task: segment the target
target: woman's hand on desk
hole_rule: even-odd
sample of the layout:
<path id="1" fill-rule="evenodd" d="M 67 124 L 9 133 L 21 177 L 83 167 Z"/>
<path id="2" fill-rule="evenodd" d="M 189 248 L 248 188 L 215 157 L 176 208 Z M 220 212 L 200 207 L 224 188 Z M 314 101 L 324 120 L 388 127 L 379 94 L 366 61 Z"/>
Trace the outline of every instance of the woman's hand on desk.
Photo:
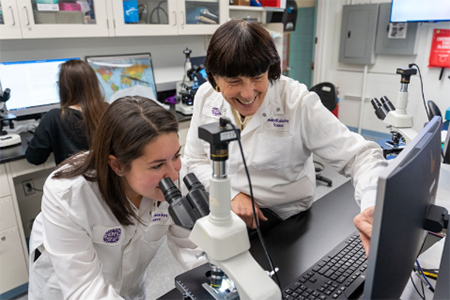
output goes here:
<path id="1" fill-rule="evenodd" d="M 375 207 L 373 206 L 366 209 L 355 217 L 353 221 L 355 226 L 359 231 L 360 233 L 360 237 L 366 252 L 366 256 L 368 257 L 369 256 L 369 252 L 370 240 L 372 232 L 373 216 Z"/>
<path id="2" fill-rule="evenodd" d="M 247 227 L 254 229 L 256 228 L 256 224 L 253 216 L 253 212 L 251 199 L 247 194 L 240 193 L 231 201 L 231 208 L 233 212 L 234 212 L 246 223 Z M 256 215 L 259 220 L 266 221 L 268 220 L 264 215 L 259 208 L 259 207 L 255 202 L 255 209 Z"/>

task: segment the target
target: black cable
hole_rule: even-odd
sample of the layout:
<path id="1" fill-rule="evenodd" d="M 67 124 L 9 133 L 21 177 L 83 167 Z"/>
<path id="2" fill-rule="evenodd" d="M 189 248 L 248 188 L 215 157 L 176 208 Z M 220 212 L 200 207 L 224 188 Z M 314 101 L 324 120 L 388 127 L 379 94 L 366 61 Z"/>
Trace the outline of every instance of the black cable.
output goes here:
<path id="1" fill-rule="evenodd" d="M 31 187 L 31 189 L 32 189 L 39 192 L 43 192 L 43 190 L 34 188 L 35 187 Z"/>
<path id="2" fill-rule="evenodd" d="M 253 194 L 251 181 L 246 163 L 245 157 L 243 151 L 243 149 L 240 138 L 237 139 L 239 145 L 242 158 L 249 185 L 250 195 L 253 211 L 253 216 L 256 224 L 256 228 L 260 241 L 265 253 L 269 263 L 271 269 L 276 279 L 276 281 L 281 291 L 282 291 L 281 283 L 280 282 L 276 271 L 275 270 L 272 259 L 266 247 L 263 236 L 262 235 L 259 224 L 259 220 L 256 215 L 255 204 Z M 239 137 L 239 132 L 237 131 L 237 127 L 233 124 L 232 124 L 230 120 L 227 120 L 227 124 L 228 122 L 233 128 L 234 132 L 235 132 L 237 137 Z"/>
<path id="3" fill-rule="evenodd" d="M 424 295 L 423 293 L 424 296 L 422 296 L 416 286 L 412 277 L 412 275 L 410 275 L 410 279 L 417 293 L 421 298 L 421 299 L 425 300 L 425 293 Z"/>
<path id="4" fill-rule="evenodd" d="M 423 83 L 421 74 L 420 69 L 418 65 L 414 63 L 410 63 L 409 66 L 410 69 L 413 66 L 415 66 L 417 69 L 419 73 L 420 83 L 421 81 L 421 86 L 422 98 L 426 114 L 429 121 L 431 120 L 430 115 L 430 114 L 426 105 L 426 102 L 424 94 Z"/>
<path id="5" fill-rule="evenodd" d="M 162 10 L 165 15 L 168 21 L 168 16 L 166 11 L 161 7 L 161 4 L 166 3 L 166 1 L 162 1 L 151 11 L 150 16 L 150 24 L 160 24 L 160 21 L 159 10 Z M 158 22 L 156 23 L 152 23 L 153 15 L 155 11 L 157 12 Z"/>

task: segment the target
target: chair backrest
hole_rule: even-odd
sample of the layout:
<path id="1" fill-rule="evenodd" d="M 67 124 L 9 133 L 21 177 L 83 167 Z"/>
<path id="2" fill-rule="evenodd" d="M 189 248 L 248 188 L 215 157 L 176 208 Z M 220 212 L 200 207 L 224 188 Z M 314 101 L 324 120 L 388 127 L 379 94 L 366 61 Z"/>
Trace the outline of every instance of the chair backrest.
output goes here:
<path id="1" fill-rule="evenodd" d="M 441 112 L 439 108 L 435 103 L 434 101 L 430 100 L 428 102 L 428 108 L 430 116 L 429 117 L 430 122 L 431 120 L 434 116 L 440 116 L 442 119 L 442 115 Z"/>
<path id="2" fill-rule="evenodd" d="M 333 111 L 335 108 L 337 104 L 337 97 L 338 99 L 337 90 L 333 83 L 325 82 L 323 82 L 312 87 L 309 91 L 311 91 L 317 93 L 320 98 L 322 103 L 325 107 L 331 111 Z"/>

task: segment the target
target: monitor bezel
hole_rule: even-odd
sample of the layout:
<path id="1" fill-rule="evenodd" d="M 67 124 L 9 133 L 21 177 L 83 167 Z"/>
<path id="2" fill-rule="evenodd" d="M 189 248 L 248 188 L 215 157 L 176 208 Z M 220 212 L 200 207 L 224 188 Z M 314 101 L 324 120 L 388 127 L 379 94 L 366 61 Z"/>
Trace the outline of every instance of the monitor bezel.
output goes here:
<path id="1" fill-rule="evenodd" d="M 390 15 L 389 17 L 390 23 L 424 23 L 431 22 L 429 23 L 442 22 L 446 22 L 450 21 L 450 19 L 429 19 L 415 20 L 397 21 L 392 21 L 393 8 L 395 0 L 392 0 L 391 2 L 391 6 Z"/>
<path id="2" fill-rule="evenodd" d="M 31 106 L 18 109 L 8 110 L 8 102 L 5 102 L 5 109 L 8 114 L 15 115 L 18 119 L 22 119 L 35 118 L 38 116 L 51 110 L 51 109 L 60 108 L 60 98 L 59 101 L 54 103 L 51 103 L 43 105 Z M 80 57 L 71 57 L 69 58 L 65 57 L 60 58 L 48 58 L 29 60 L 0 61 L 0 64 L 7 63 L 20 63 L 33 62 L 54 61 L 65 61 L 61 63 L 61 64 L 67 61 L 72 60 L 80 60 Z M 1 84 L 1 80 L 0 79 L 0 86 L 4 87 Z M 58 96 L 59 98 L 59 91 Z"/>
<path id="3" fill-rule="evenodd" d="M 385 291 L 390 287 L 384 285 L 382 288 L 374 283 L 374 276 L 379 284 L 380 278 L 390 280 L 390 284 L 393 279 L 398 280 L 400 275 L 405 276 L 407 270 L 396 270 L 396 273 L 391 273 L 392 277 L 379 275 L 379 266 L 384 264 L 380 263 L 378 255 L 379 251 L 388 250 L 387 245 L 392 245 L 394 229 L 390 226 L 388 231 L 387 225 L 382 222 L 384 214 L 390 214 L 384 211 L 392 207 L 394 202 L 387 202 L 385 198 L 386 192 L 385 188 L 388 184 L 388 179 L 394 176 L 400 171 L 404 164 L 408 163 L 412 159 L 416 159 L 418 153 L 414 153 L 419 144 L 427 141 L 423 139 L 430 131 L 433 135 L 428 139 L 435 139 L 436 145 L 439 149 L 436 149 L 435 166 L 433 173 L 435 180 L 429 190 L 432 196 L 428 198 L 426 210 L 429 210 L 430 205 L 434 204 L 439 178 L 439 173 L 441 158 L 440 151 L 440 130 L 441 118 L 436 116 L 427 125 L 416 137 L 389 165 L 379 177 L 375 210 L 373 218 L 373 225 L 365 284 L 363 299 L 382 298 L 379 294 L 381 290 Z M 415 227 L 407 230 L 416 230 L 422 237 L 415 236 L 420 241 L 425 238 L 427 231 L 422 228 Z M 396 201 L 395 205 L 399 205 L 403 207 L 404 211 L 397 211 L 398 214 L 411 210 L 411 205 L 404 207 L 404 200 L 401 202 Z M 413 269 L 415 260 L 411 262 L 411 267 L 406 278 L 400 278 L 406 283 Z M 403 254 L 404 259 L 408 259 L 408 261 L 403 261 L 402 265 L 409 265 L 410 258 Z M 395 291 L 399 292 L 399 286 L 391 288 Z M 389 231 L 389 236 L 379 237 Z M 395 299 L 399 299 L 401 295 L 393 295 Z M 416 258 L 419 253 L 408 253 L 414 255 Z M 394 257 L 391 252 L 386 257 Z M 394 223 L 399 224 L 397 218 Z M 404 272 L 405 274 L 400 274 L 397 272 Z M 398 229 L 402 226 L 398 224 Z M 394 238 L 398 237 L 399 232 Z M 404 286 L 401 289 L 403 292 Z"/>
<path id="4" fill-rule="evenodd" d="M 153 66 L 153 59 L 150 52 L 144 52 L 142 53 L 136 53 L 118 54 L 98 55 L 91 55 L 85 56 L 85 61 L 89 64 L 88 58 L 89 59 L 95 58 L 114 57 L 120 57 L 133 56 L 144 55 L 148 55 L 150 59 L 150 66 L 152 70 L 154 86 L 155 86 L 155 90 L 154 93 L 156 98 L 157 96 L 157 85 L 155 75 L 155 70 Z M 110 101 L 108 100 L 110 99 L 105 99 L 106 102 Z"/>

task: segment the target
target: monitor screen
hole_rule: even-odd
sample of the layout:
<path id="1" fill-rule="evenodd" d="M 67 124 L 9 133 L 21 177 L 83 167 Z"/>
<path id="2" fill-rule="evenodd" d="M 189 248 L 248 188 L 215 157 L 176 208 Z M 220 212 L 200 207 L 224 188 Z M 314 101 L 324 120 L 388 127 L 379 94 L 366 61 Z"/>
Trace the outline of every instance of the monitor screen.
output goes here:
<path id="1" fill-rule="evenodd" d="M 392 2 L 390 22 L 426 22 L 431 21 L 435 22 L 440 21 L 450 21 L 450 1 L 446 0 L 393 0 Z"/>
<path id="2" fill-rule="evenodd" d="M 148 87 L 152 89 L 154 95 L 157 95 L 156 86 L 152 64 L 152 59 L 150 53 L 143 53 L 141 54 L 107 55 L 108 56 L 88 56 L 84 59 L 89 63 L 96 73 L 105 96 L 105 100 L 109 102 L 113 94 L 118 91 L 124 89 L 137 85 L 140 85 Z"/>
<path id="3" fill-rule="evenodd" d="M 45 112 L 53 108 L 59 107 L 60 98 L 57 85 L 60 67 L 61 64 L 69 60 L 78 58 L 65 58 L 63 59 L 35 60 L 30 61 L 0 62 L 0 84 L 3 90 L 7 88 L 11 89 L 11 94 L 10 98 L 5 104 L 7 111 L 19 117 L 29 115 Z"/>
<path id="4" fill-rule="evenodd" d="M 441 123 L 441 117 L 434 117 L 418 135 L 389 165 L 379 177 L 376 203 L 373 221 L 373 225 L 363 299 L 399 299 L 409 279 L 416 259 L 419 253 L 427 233 L 423 228 L 430 205 L 434 204 L 438 185 L 441 159 L 441 135 L 440 131 Z"/>

